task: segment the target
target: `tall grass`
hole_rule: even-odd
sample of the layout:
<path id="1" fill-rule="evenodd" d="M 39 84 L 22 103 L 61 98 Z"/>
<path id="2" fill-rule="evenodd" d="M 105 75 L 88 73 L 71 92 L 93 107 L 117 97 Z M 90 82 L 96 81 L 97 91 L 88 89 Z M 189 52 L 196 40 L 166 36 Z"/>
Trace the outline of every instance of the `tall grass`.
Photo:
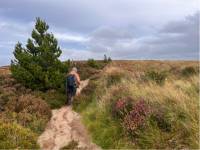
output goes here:
<path id="1" fill-rule="evenodd" d="M 89 84 L 97 84 L 87 95 L 83 94 L 88 91 L 81 93 L 84 95 L 79 103 L 83 107 L 75 107 L 75 109 L 81 113 L 83 117 L 83 121 L 90 132 L 94 142 L 101 146 L 103 148 L 161 148 L 159 149 L 168 148 L 183 148 L 196 149 L 200 146 L 198 145 L 199 135 L 199 105 L 198 101 L 199 95 L 199 82 L 197 74 L 193 74 L 187 78 L 180 76 L 178 78 L 172 73 L 168 72 L 168 76 L 162 86 L 155 84 L 152 82 L 144 82 L 141 78 L 144 71 L 140 71 L 138 76 L 133 75 L 133 72 L 128 69 L 119 68 L 111 65 L 104 70 L 99 78 Z M 122 120 L 113 117 L 111 107 L 114 101 L 125 98 L 126 97 L 131 97 L 134 105 L 136 104 L 140 98 L 144 99 L 152 110 L 150 117 L 145 120 L 144 127 L 139 127 L 133 131 L 137 133 L 133 136 L 130 136 L 125 128 L 124 128 Z M 80 103 L 85 103 L 84 100 L 89 100 L 86 106 Z M 170 70 L 169 66 L 168 70 Z"/>

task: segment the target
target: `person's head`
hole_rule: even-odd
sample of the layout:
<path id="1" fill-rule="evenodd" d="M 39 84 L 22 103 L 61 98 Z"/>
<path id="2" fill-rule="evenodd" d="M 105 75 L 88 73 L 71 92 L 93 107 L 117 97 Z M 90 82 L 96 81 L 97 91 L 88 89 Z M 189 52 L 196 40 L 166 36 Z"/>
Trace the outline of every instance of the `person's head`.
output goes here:
<path id="1" fill-rule="evenodd" d="M 72 70 L 73 71 L 77 73 L 77 71 L 78 71 L 76 67 L 73 67 Z"/>

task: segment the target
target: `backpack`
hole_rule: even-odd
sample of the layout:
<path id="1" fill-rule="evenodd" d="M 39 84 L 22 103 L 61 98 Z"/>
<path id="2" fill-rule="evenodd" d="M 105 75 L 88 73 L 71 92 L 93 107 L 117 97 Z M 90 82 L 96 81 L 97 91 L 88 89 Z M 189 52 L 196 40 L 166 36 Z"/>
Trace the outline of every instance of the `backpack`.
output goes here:
<path id="1" fill-rule="evenodd" d="M 66 83 L 67 85 L 65 86 L 70 87 L 76 87 L 76 80 L 75 75 L 68 75 L 67 78 Z"/>

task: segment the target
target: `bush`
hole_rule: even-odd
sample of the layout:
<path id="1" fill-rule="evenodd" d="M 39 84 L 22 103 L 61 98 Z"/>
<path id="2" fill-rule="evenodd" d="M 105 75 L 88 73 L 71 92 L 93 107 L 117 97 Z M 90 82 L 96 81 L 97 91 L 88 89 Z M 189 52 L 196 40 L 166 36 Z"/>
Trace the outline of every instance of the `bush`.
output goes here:
<path id="1" fill-rule="evenodd" d="M 39 147 L 37 144 L 37 135 L 30 130 L 22 127 L 23 126 L 18 125 L 14 123 L 10 124 L 11 123 L 4 123 L 0 122 L 0 149 L 38 149 Z"/>
<path id="2" fill-rule="evenodd" d="M 166 72 L 157 72 L 153 70 L 149 71 L 148 70 L 145 74 L 145 78 L 148 80 L 151 80 L 155 82 L 160 85 L 164 84 L 165 80 L 167 76 Z"/>
<path id="3" fill-rule="evenodd" d="M 5 106 L 9 100 L 9 96 L 4 94 L 1 94 L 0 97 L 0 112 L 3 111 Z"/>
<path id="4" fill-rule="evenodd" d="M 32 89 L 46 90 L 49 89 L 64 89 L 64 75 L 65 75 L 68 68 L 68 66 L 64 64 L 58 59 L 61 54 L 61 50 L 58 46 L 58 41 L 54 38 L 53 34 L 47 33 L 47 31 L 49 27 L 46 23 L 39 18 L 38 17 L 36 21 L 35 28 L 32 32 L 32 39 L 28 39 L 28 41 L 26 47 L 27 48 L 23 48 L 21 43 L 17 43 L 15 47 L 14 54 L 15 58 L 11 63 L 11 71 L 14 78 L 25 86 Z"/>
<path id="5" fill-rule="evenodd" d="M 108 57 L 108 63 L 111 62 L 112 62 L 112 61 L 111 57 Z"/>
<path id="6" fill-rule="evenodd" d="M 110 63 L 112 61 L 111 57 L 106 58 L 108 57 L 105 55 L 104 56 L 104 63 Z"/>
<path id="7" fill-rule="evenodd" d="M 136 131 L 142 127 L 144 127 L 145 123 L 147 119 L 150 115 L 151 110 L 150 109 L 150 108 L 146 102 L 142 99 L 135 103 L 136 104 L 132 107 L 134 108 L 125 116 L 123 123 L 123 125 L 126 131 L 131 135 L 136 135 L 137 133 Z"/>
<path id="8" fill-rule="evenodd" d="M 182 69 L 181 73 L 183 74 L 181 75 L 188 77 L 188 76 L 196 74 L 197 72 L 194 67 L 184 67 L 186 68 Z"/>
<path id="9" fill-rule="evenodd" d="M 97 62 L 98 61 L 96 61 L 93 59 L 88 59 L 87 63 L 90 67 L 95 68 L 97 68 L 98 70 L 99 66 Z"/>
<path id="10" fill-rule="evenodd" d="M 21 96 L 17 99 L 10 100 L 7 104 L 7 109 L 10 111 L 17 112 L 15 113 L 24 112 L 28 113 L 33 114 L 33 113 L 37 115 L 37 117 L 42 117 L 47 116 L 47 118 L 50 118 L 51 114 L 51 112 L 50 108 L 42 99 L 34 97 L 34 96 L 27 94 L 29 95 L 23 95 Z"/>
<path id="11" fill-rule="evenodd" d="M 111 109 L 112 107 L 112 113 L 113 117 L 118 118 L 123 120 L 123 119 L 125 116 L 126 115 L 131 111 L 133 106 L 132 103 L 133 101 L 131 97 L 125 97 L 127 98 L 120 99 L 116 101 L 113 103 Z"/>
<path id="12" fill-rule="evenodd" d="M 37 133 L 41 133 L 44 129 L 47 123 L 51 116 L 51 111 L 48 105 L 43 100 L 30 95 L 23 95 L 18 98 L 14 98 L 10 100 L 9 101 L 6 105 L 5 110 L 0 114 L 0 118 L 5 122 L 9 123 L 16 122 L 21 125 L 30 129 Z"/>

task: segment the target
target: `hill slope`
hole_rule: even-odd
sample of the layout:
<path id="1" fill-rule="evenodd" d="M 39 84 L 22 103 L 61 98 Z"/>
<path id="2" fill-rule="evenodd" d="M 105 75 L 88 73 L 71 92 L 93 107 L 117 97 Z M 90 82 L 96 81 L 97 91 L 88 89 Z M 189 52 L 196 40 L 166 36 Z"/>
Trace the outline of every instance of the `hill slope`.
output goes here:
<path id="1" fill-rule="evenodd" d="M 84 122 L 91 134 L 95 143 L 103 148 L 155 148 L 159 149 L 168 148 L 186 148 L 195 149 L 199 147 L 199 101 L 198 103 L 199 93 L 198 62 L 182 62 L 152 61 L 116 61 L 109 65 L 97 76 L 92 80 L 88 86 L 77 99 L 76 103 L 74 105 L 74 109 L 81 114 Z"/>
<path id="2" fill-rule="evenodd" d="M 199 100 L 199 77 L 198 62 L 180 61 L 114 61 L 103 68 L 105 64 L 101 62 L 92 65 L 85 62 L 78 62 L 75 64 L 78 68 L 81 75 L 81 79 L 91 78 L 89 84 L 75 100 L 72 108 L 81 115 L 81 120 L 84 124 L 92 138 L 93 142 L 103 148 L 171 148 L 180 148 L 199 149 Z M 27 149 L 34 148 L 38 148 L 37 141 L 38 137 L 44 130 L 47 123 L 51 117 L 51 109 L 61 108 L 64 104 L 66 98 L 65 94 L 54 90 L 50 90 L 45 92 L 39 91 L 33 91 L 22 86 L 13 79 L 9 72 L 9 68 L 4 67 L 0 72 L 0 148 L 23 148 Z M 72 142 L 70 146 L 64 148 L 71 148 L 78 144 Z"/>

